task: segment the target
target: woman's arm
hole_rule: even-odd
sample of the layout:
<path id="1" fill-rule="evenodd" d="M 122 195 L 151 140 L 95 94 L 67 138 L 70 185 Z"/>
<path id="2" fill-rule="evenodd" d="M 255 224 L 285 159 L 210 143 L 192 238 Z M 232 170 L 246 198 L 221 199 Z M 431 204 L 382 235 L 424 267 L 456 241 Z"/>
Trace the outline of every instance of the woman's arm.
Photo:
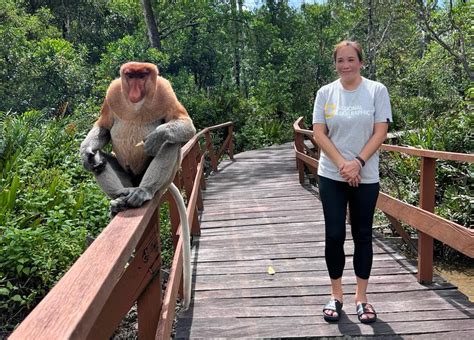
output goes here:
<path id="1" fill-rule="evenodd" d="M 366 163 L 379 148 L 386 138 L 388 129 L 388 124 L 384 122 L 385 123 L 374 123 L 374 133 L 358 155 L 358 156 L 363 159 Z M 348 181 L 350 185 L 354 186 L 358 186 L 360 179 L 360 175 L 358 181 L 354 181 L 354 162 L 357 163 L 357 174 L 359 174 L 362 164 L 357 160 L 345 162 L 339 170 L 341 176 Z"/>
<path id="2" fill-rule="evenodd" d="M 328 131 L 326 124 L 315 123 L 313 126 L 313 136 L 318 145 L 339 169 L 345 161 L 345 159 L 337 149 L 327 135 Z"/>
<path id="3" fill-rule="evenodd" d="M 361 164 L 356 160 L 346 160 L 340 153 L 327 135 L 328 132 L 326 124 L 313 124 L 313 135 L 319 146 L 338 168 L 341 176 L 352 186 L 357 186 L 360 182 L 360 176 Z M 362 150 L 358 156 L 367 162 L 379 148 L 386 138 L 388 129 L 388 124 L 384 122 L 382 123 L 374 123 L 374 133 Z"/>
<path id="4" fill-rule="evenodd" d="M 313 135 L 318 145 L 331 160 L 338 168 L 342 177 L 352 186 L 358 186 L 360 179 L 360 166 L 357 160 L 352 160 L 349 161 L 344 158 L 336 147 L 332 142 L 327 135 L 328 131 L 326 124 L 321 124 L 317 123 L 313 125 Z M 340 171 L 344 168 L 344 173 Z"/>
<path id="5" fill-rule="evenodd" d="M 374 132 L 372 136 L 366 144 L 358 156 L 365 161 L 368 161 L 384 142 L 387 136 L 388 128 L 388 123 L 383 122 L 381 123 L 374 123 Z"/>

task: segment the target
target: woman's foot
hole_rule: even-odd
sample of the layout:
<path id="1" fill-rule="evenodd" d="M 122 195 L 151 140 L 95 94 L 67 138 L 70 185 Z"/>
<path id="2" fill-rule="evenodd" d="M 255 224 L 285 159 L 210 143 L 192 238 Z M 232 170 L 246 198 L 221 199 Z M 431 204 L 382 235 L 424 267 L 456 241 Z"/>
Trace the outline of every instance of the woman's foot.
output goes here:
<path id="1" fill-rule="evenodd" d="M 362 302 L 358 301 L 360 302 L 356 302 L 356 311 L 360 322 L 366 324 L 375 322 L 377 318 L 377 315 L 373 306 L 370 304 L 366 302 Z"/>
<path id="2" fill-rule="evenodd" d="M 357 314 L 360 322 L 365 323 L 371 323 L 376 321 L 377 315 L 373 306 L 368 303 L 367 294 L 368 279 L 362 279 L 359 277 L 357 277 L 357 282 L 355 298 L 356 308 Z"/>
<path id="3" fill-rule="evenodd" d="M 340 318 L 341 312 L 343 305 L 343 303 L 339 300 L 333 297 L 332 297 L 330 301 L 324 306 L 323 311 L 323 316 L 326 322 L 327 321 L 338 321 Z"/>
<path id="4" fill-rule="evenodd" d="M 343 304 L 342 277 L 337 279 L 331 279 L 331 300 L 324 306 L 323 311 L 323 315 L 326 321 L 338 321 L 340 317 L 341 311 Z"/>

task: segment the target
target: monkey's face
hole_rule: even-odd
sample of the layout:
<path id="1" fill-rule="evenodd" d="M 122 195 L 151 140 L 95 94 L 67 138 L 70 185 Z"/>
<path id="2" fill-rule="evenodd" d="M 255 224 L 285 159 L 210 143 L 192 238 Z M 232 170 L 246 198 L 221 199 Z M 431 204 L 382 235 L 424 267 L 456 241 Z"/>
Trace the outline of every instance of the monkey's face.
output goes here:
<path id="1" fill-rule="evenodd" d="M 126 69 L 124 73 L 125 75 L 125 80 L 128 86 L 128 97 L 131 103 L 138 103 L 144 99 L 146 93 L 145 89 L 145 85 L 150 75 L 149 71 L 145 69 L 141 70 L 134 70 Z"/>
<path id="2" fill-rule="evenodd" d="M 122 87 L 128 100 L 135 106 L 141 106 L 148 92 L 152 92 L 152 87 L 153 79 L 156 79 L 157 75 L 157 70 L 155 65 L 146 63 L 131 62 L 124 64 L 121 68 L 121 75 Z"/>

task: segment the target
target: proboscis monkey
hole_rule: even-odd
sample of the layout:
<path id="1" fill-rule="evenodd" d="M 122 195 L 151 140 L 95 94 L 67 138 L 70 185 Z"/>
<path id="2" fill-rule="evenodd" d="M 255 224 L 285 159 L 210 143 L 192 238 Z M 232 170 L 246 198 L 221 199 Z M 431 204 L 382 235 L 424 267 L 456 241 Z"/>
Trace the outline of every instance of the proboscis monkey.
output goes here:
<path id="1" fill-rule="evenodd" d="M 100 116 L 80 146 L 80 154 L 85 168 L 93 172 L 99 185 L 105 193 L 113 199 L 110 205 L 111 213 L 115 214 L 128 208 L 138 207 L 152 198 L 159 190 L 161 194 L 169 188 L 176 201 L 181 221 L 183 242 L 183 299 L 184 309 L 189 308 L 191 293 L 191 273 L 189 229 L 184 202 L 179 191 L 172 182 L 180 163 L 181 144 L 192 138 L 196 131 L 188 113 L 178 100 L 169 82 L 158 75 L 158 68 L 154 65 L 149 63 L 129 62 L 120 67 L 120 78 L 116 79 L 110 84 L 102 107 Z M 111 141 L 113 154 L 109 154 L 101 150 Z"/>
<path id="2" fill-rule="evenodd" d="M 181 144 L 192 138 L 196 131 L 192 121 L 183 105 L 179 102 L 169 82 L 158 74 L 158 68 L 152 63 L 130 62 L 120 66 L 120 78 L 112 81 L 108 89 L 99 118 L 82 143 L 80 149 L 81 158 L 85 168 L 93 173 L 99 185 L 106 194 L 113 199 L 110 206 L 112 214 L 130 208 L 138 207 L 153 197 L 157 191 L 166 190 L 172 181 L 180 163 L 180 154 Z M 109 154 L 101 150 L 111 141 L 113 154 Z"/>

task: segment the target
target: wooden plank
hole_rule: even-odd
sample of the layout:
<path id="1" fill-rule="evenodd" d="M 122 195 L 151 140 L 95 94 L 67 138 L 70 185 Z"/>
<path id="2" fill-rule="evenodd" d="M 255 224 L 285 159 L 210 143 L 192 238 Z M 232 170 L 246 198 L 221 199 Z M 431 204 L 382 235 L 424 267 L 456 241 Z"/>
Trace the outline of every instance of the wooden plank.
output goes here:
<path id="1" fill-rule="evenodd" d="M 449 309 L 458 310 L 463 313 L 474 308 L 465 296 L 461 296 L 456 290 L 441 290 L 436 292 L 423 290 L 418 291 L 398 292 L 381 292 L 371 296 L 370 301 L 379 308 L 376 309 L 381 312 L 393 311 L 408 310 L 437 310 L 438 306 L 443 306 L 444 309 Z M 261 297 L 257 299 L 248 297 L 230 298 L 203 299 L 194 301 L 190 308 L 201 307 L 199 308 L 208 307 L 213 308 L 217 306 L 221 308 L 230 307 L 244 307 L 248 306 L 252 307 L 269 306 L 287 306 L 324 305 L 327 301 L 327 296 L 321 295 L 310 295 L 306 296 Z M 352 295 L 345 295 L 344 302 L 346 309 L 353 307 L 354 300 Z M 185 312 L 181 316 L 185 315 L 190 316 L 190 312 Z M 208 304 L 210 300 L 214 304 Z"/>
<path id="2" fill-rule="evenodd" d="M 380 193 L 377 203 L 378 208 L 399 220 L 415 227 L 419 230 L 443 242 L 470 257 L 474 257 L 474 231 L 464 227 L 417 207 L 412 206 L 383 193 Z"/>
<path id="3" fill-rule="evenodd" d="M 326 265 L 324 261 L 317 261 L 313 258 L 301 258 L 299 259 L 277 259 L 257 260 L 249 262 L 247 261 L 239 261 L 233 260 L 217 262 L 199 262 L 195 264 L 193 269 L 196 275 L 215 275 L 252 273 L 262 273 L 262 268 L 266 271 L 271 265 L 277 273 L 282 272 L 293 272 L 326 270 Z M 381 254 L 374 257 L 372 269 L 383 268 L 404 268 L 410 272 L 416 272 L 416 266 L 409 263 L 404 263 L 402 259 L 395 261 L 391 255 L 387 254 Z M 353 269 L 352 257 L 347 257 L 345 269 L 349 271 Z"/>
<path id="4" fill-rule="evenodd" d="M 321 301 L 310 305 L 281 305 L 259 306 L 237 306 L 229 306 L 224 304 L 217 307 L 210 307 L 202 304 L 200 307 L 194 306 L 189 310 L 181 315 L 184 318 L 190 318 L 196 315 L 204 315 L 208 318 L 217 318 L 223 316 L 236 318 L 279 317 L 300 317 L 316 315 L 320 318 L 319 323 L 324 323 L 321 312 L 325 302 Z M 428 320 L 434 320 L 445 321 L 451 319 L 468 319 L 470 314 L 474 313 L 474 308 L 468 308 L 461 311 L 453 308 L 443 300 L 437 299 L 426 301 L 432 303 L 430 305 L 426 303 L 421 304 L 417 304 L 412 301 L 401 303 L 373 303 L 380 319 L 394 321 L 413 321 L 414 317 L 417 322 Z M 345 303 L 343 310 L 346 317 L 353 322 L 357 322 L 356 309 L 353 303 L 349 304 Z M 401 307 L 410 312 L 408 313 L 398 313 Z"/>
<path id="5" fill-rule="evenodd" d="M 18 327 L 9 339 L 41 339 L 70 338 L 86 338 L 120 277 L 133 251 L 144 231 L 160 200 L 157 197 L 139 209 L 132 209 L 119 213 L 49 293 Z M 117 259 L 111 262 L 110 259 Z"/>
<path id="6" fill-rule="evenodd" d="M 175 313 L 176 299 L 181 280 L 182 274 L 183 259 L 182 252 L 182 248 L 183 238 L 180 236 L 173 260 L 168 282 L 161 308 L 161 314 L 155 336 L 155 339 L 169 339 L 172 329 L 172 324 L 174 320 Z"/>
<path id="7" fill-rule="evenodd" d="M 154 280 L 149 285 L 145 291 L 140 297 L 137 302 L 138 322 L 138 333 L 140 339 L 152 339 L 155 335 L 161 312 L 162 295 L 161 288 L 161 270 L 159 270 Z M 99 334 L 93 334 L 93 338 L 97 338 Z"/>
<path id="8" fill-rule="evenodd" d="M 414 156 L 423 157 L 428 157 L 437 159 L 457 161 L 474 163 L 474 154 L 470 154 L 450 152 L 429 150 L 420 149 L 412 147 L 399 146 L 384 144 L 381 147 L 382 150 L 399 152 Z M 313 132 L 310 130 L 298 128 L 294 130 L 305 135 L 311 138 Z"/>
<path id="9" fill-rule="evenodd" d="M 414 156 L 431 158 L 436 159 L 466 162 L 470 163 L 474 162 L 474 154 L 470 154 L 450 152 L 418 149 L 416 148 L 383 144 L 381 147 L 382 150 L 389 151 L 393 151 L 403 153 Z"/>
<path id="10" fill-rule="evenodd" d="M 325 285 L 277 287 L 234 289 L 223 289 L 211 291 L 205 290 L 199 292 L 195 291 L 194 300 L 204 299 L 206 300 L 220 298 L 236 298 L 249 297 L 254 298 L 288 296 L 299 296 L 322 295 L 327 299 L 330 292 L 329 279 Z M 406 292 L 424 290 L 422 291 L 452 289 L 456 287 L 446 282 L 438 283 L 433 283 L 428 286 L 419 284 L 414 277 L 411 282 L 391 283 L 376 283 L 370 282 L 368 289 L 368 294 L 374 294 L 382 292 L 398 292 L 402 291 Z M 351 292 L 355 292 L 355 280 L 346 280 L 343 283 L 343 291 Z"/>
<path id="11" fill-rule="evenodd" d="M 348 318 L 346 322 L 339 322 L 337 326 L 326 323 L 316 323 L 309 320 L 301 320 L 301 318 L 291 318 L 287 320 L 280 318 L 221 318 L 214 318 L 214 323 L 208 322 L 204 325 L 197 323 L 202 320 L 196 320 L 190 332 L 180 331 L 176 336 L 185 338 L 197 336 L 205 338 L 214 338 L 215 334 L 219 334 L 223 337 L 240 337 L 244 334 L 253 334 L 254 337 L 271 337 L 278 333 L 280 338 L 311 337 L 332 337 L 337 336 L 341 337 L 350 334 L 357 336 L 363 334 L 367 336 L 394 336 L 408 334 L 438 334 L 441 332 L 449 332 L 455 329 L 463 329 L 471 338 L 474 334 L 473 325 L 474 321 L 467 319 L 449 319 L 444 322 L 437 320 L 426 320 L 419 322 L 406 320 L 398 321 L 393 321 L 389 320 L 389 324 L 384 321 L 382 317 L 379 318 L 379 322 L 371 325 L 362 325 L 355 317 Z M 322 320 L 321 316 L 311 318 L 314 320 L 318 319 Z"/>
<path id="12" fill-rule="evenodd" d="M 204 192 L 205 209 L 201 217 L 202 236 L 194 239 L 195 246 L 192 255 L 195 262 L 193 266 L 193 297 L 190 309 L 178 315 L 177 338 L 212 338 L 241 337 L 252 338 L 337 337 L 392 336 L 430 333 L 438 335 L 453 332 L 465 321 L 469 321 L 474 311 L 473 305 L 451 285 L 436 275 L 432 284 L 422 285 L 416 281 L 417 268 L 414 263 L 406 260 L 392 246 L 374 239 L 374 256 L 368 294 L 379 314 L 379 321 L 373 325 L 363 325 L 357 320 L 353 297 L 356 282 L 352 261 L 353 247 L 349 225 L 345 244 L 346 262 L 342 288 L 346 294 L 343 316 L 337 326 L 326 324 L 321 315 L 322 307 L 327 301 L 330 291 L 330 283 L 324 259 L 324 224 L 321 204 L 317 199 L 317 190 L 295 185 L 298 181 L 292 145 L 288 145 L 235 155 L 235 163 L 227 163 L 208 182 L 209 193 Z M 276 273 L 272 275 L 267 274 L 268 266 L 272 266 Z M 474 328 L 467 324 L 468 335 Z M 218 195 L 220 190 L 227 191 L 223 196 Z"/>
<path id="13" fill-rule="evenodd" d="M 242 250 L 237 244 L 233 246 L 218 248 L 207 248 L 197 249 L 193 251 L 194 256 L 198 253 L 202 260 L 206 260 L 212 258 L 219 258 L 222 260 L 229 258 L 236 260 L 247 258 L 251 258 L 268 255 L 274 255 L 281 254 L 291 256 L 296 254 L 299 257 L 305 257 L 324 256 L 324 249 L 325 243 L 322 241 L 308 243 L 280 244 L 277 248 L 272 244 L 266 245 L 246 246 L 242 246 Z M 373 248 L 374 254 L 382 253 L 395 252 L 392 248 L 381 247 L 374 243 Z M 354 246 L 352 242 L 348 242 L 344 248 L 346 257 L 352 255 L 354 250 Z"/>
<path id="14" fill-rule="evenodd" d="M 118 281 L 88 334 L 87 338 L 106 338 L 110 336 L 130 309 L 150 283 L 154 279 L 155 273 L 160 272 L 161 262 L 159 240 L 159 231 L 158 210 L 157 208 L 134 252 L 134 256 L 127 264 L 126 268 Z M 122 297 L 117 300 L 117 296 Z"/>

